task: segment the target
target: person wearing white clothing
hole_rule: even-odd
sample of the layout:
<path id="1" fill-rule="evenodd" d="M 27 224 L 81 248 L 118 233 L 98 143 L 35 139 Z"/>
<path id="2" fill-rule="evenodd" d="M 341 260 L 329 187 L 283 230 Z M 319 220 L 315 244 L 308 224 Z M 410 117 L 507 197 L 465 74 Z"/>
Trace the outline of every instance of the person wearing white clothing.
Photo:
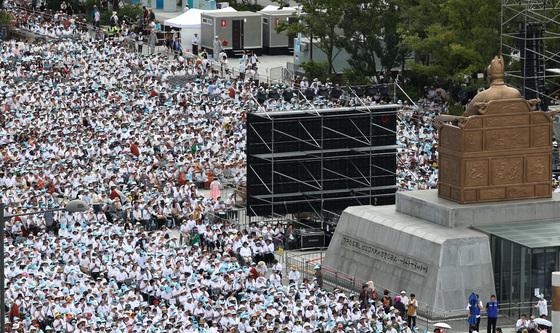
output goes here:
<path id="1" fill-rule="evenodd" d="M 239 254 L 243 260 L 247 263 L 250 263 L 252 260 L 252 252 L 250 247 L 249 247 L 247 242 L 244 242 L 242 247 L 239 250 Z"/>
<path id="2" fill-rule="evenodd" d="M 199 40 L 198 35 L 199 34 L 195 33 L 192 38 L 191 45 L 192 43 L 192 53 L 195 55 L 199 54 L 198 53 Z"/>
<path id="3" fill-rule="evenodd" d="M 528 327 L 528 322 L 525 314 L 522 314 L 520 318 L 517 321 L 515 327 L 516 332 L 520 331 Z"/>
<path id="4" fill-rule="evenodd" d="M 292 283 L 298 284 L 300 280 L 301 275 L 299 271 L 297 271 L 295 267 L 292 267 L 288 275 L 288 278 L 291 284 Z"/>
<path id="5" fill-rule="evenodd" d="M 539 317 L 548 317 L 548 309 L 547 300 L 545 299 L 543 294 L 540 294 L 539 296 L 539 300 L 535 306 L 539 311 Z"/>

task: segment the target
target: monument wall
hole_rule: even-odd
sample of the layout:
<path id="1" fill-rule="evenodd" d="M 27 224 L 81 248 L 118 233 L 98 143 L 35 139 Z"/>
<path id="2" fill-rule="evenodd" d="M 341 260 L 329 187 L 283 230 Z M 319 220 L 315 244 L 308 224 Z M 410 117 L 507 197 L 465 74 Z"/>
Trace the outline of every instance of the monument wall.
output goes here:
<path id="1" fill-rule="evenodd" d="M 416 294 L 422 305 L 419 310 L 433 317 L 464 314 L 465 300 L 472 291 L 478 292 L 481 296 L 488 297 L 493 292 L 494 284 L 488 236 L 484 234 L 467 228 L 451 229 L 404 214 L 394 212 L 394 206 L 359 206 L 346 209 L 340 218 L 337 228 L 326 255 L 324 265 L 353 276 L 364 281 L 373 280 L 378 289 L 388 289 L 395 293 L 403 289 Z"/>

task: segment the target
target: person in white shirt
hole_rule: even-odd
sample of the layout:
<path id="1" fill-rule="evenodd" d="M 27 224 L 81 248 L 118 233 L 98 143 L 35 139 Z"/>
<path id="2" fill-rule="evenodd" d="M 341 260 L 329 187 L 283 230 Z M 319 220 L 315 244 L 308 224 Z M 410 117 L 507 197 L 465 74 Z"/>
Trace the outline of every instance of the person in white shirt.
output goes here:
<path id="1" fill-rule="evenodd" d="M 100 22 L 100 11 L 96 8 L 98 7 L 94 6 L 94 15 L 93 13 L 94 19 L 94 27 L 98 28 L 99 30 Z"/>
<path id="2" fill-rule="evenodd" d="M 220 72 L 220 73 L 223 77 L 228 70 L 228 58 L 226 53 L 223 49 L 219 54 Z"/>
<path id="3" fill-rule="evenodd" d="M 144 38 L 142 31 L 141 33 L 140 31 L 137 37 L 137 44 L 136 42 L 137 48 L 137 52 L 141 54 L 142 54 L 143 50 Z"/>
<path id="4" fill-rule="evenodd" d="M 245 263 L 247 264 L 251 263 L 252 259 L 252 251 L 247 242 L 244 242 L 242 246 L 239 250 L 239 254 Z"/>
<path id="5" fill-rule="evenodd" d="M 239 63 L 239 76 L 240 80 L 244 80 L 245 76 L 246 66 L 247 68 L 247 61 L 242 58 L 240 58 Z"/>
<path id="6" fill-rule="evenodd" d="M 265 243 L 262 247 L 263 249 L 265 262 L 268 264 L 272 264 L 274 260 L 274 253 L 275 249 L 274 244 L 270 238 L 266 238 Z"/>
<path id="7" fill-rule="evenodd" d="M 528 323 L 527 318 L 525 314 L 522 314 L 520 318 L 517 321 L 515 325 L 515 328 L 516 332 L 519 332 L 524 329 L 527 328 Z"/>
<path id="8" fill-rule="evenodd" d="M 279 272 L 275 271 L 270 275 L 269 279 L 270 283 L 274 286 L 281 287 L 282 283 L 282 277 L 277 273 Z"/>
<path id="9" fill-rule="evenodd" d="M 274 260 L 274 265 L 272 266 L 272 270 L 276 272 L 282 277 L 283 265 L 275 259 Z"/>
<path id="10" fill-rule="evenodd" d="M 288 275 L 288 277 L 290 284 L 292 283 L 299 284 L 301 275 L 299 271 L 297 271 L 295 267 L 292 267 Z"/>
<path id="11" fill-rule="evenodd" d="M 402 322 L 401 326 L 400 333 L 412 333 L 412 329 L 411 331 L 410 327 L 408 327 L 408 323 L 406 322 Z"/>
<path id="12" fill-rule="evenodd" d="M 199 34 L 195 33 L 192 38 L 191 45 L 192 43 L 192 52 L 194 55 L 198 55 L 198 51 L 199 41 L 198 35 Z"/>
<path id="13" fill-rule="evenodd" d="M 548 317 L 548 308 L 547 301 L 544 297 L 544 294 L 540 294 L 539 296 L 539 300 L 535 306 L 535 308 L 538 308 L 539 312 L 539 317 L 544 318 Z"/>
<path id="14" fill-rule="evenodd" d="M 402 290 L 400 293 L 401 298 L 401 302 L 405 305 L 405 309 L 407 308 L 409 301 L 409 297 L 407 295 L 405 290 Z"/>

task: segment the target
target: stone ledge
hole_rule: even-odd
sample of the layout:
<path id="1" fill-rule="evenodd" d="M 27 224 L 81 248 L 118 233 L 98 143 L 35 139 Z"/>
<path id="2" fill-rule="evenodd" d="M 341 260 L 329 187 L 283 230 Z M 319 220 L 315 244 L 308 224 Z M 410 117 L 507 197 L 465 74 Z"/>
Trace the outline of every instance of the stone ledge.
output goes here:
<path id="1" fill-rule="evenodd" d="M 494 285 L 489 240 L 486 234 L 465 227 L 449 228 L 394 211 L 394 206 L 359 206 L 347 208 L 342 214 L 324 260 L 324 265 L 364 281 L 373 280 L 378 288 L 394 290 L 405 290 L 416 293 L 422 304 L 419 312 L 437 318 L 459 315 L 464 315 L 465 300 L 472 291 L 479 293 L 484 298 L 488 298 L 494 291 Z"/>
<path id="2" fill-rule="evenodd" d="M 460 204 L 437 197 L 437 190 L 423 190 L 425 191 L 396 192 L 396 211 L 405 214 L 412 216 L 437 224 L 452 228 L 457 227 L 466 227 L 480 225 L 522 222 L 556 219 L 560 217 L 560 194 L 554 193 L 552 198 L 543 199 L 520 200 L 504 202 L 469 204 Z"/>

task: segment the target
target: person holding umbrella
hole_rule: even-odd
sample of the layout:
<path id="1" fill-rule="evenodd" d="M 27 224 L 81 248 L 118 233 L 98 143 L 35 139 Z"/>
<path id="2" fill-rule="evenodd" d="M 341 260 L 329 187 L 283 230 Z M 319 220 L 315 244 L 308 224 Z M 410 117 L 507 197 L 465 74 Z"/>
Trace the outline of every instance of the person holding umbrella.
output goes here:
<path id="1" fill-rule="evenodd" d="M 451 329 L 451 327 L 449 324 L 440 322 L 441 323 L 438 323 L 434 324 L 434 333 L 445 333 L 446 328 L 447 329 Z"/>
<path id="2" fill-rule="evenodd" d="M 552 322 L 549 321 L 541 317 L 534 320 L 535 324 L 539 325 L 538 326 L 538 332 L 541 333 L 547 333 L 552 327 Z"/>

